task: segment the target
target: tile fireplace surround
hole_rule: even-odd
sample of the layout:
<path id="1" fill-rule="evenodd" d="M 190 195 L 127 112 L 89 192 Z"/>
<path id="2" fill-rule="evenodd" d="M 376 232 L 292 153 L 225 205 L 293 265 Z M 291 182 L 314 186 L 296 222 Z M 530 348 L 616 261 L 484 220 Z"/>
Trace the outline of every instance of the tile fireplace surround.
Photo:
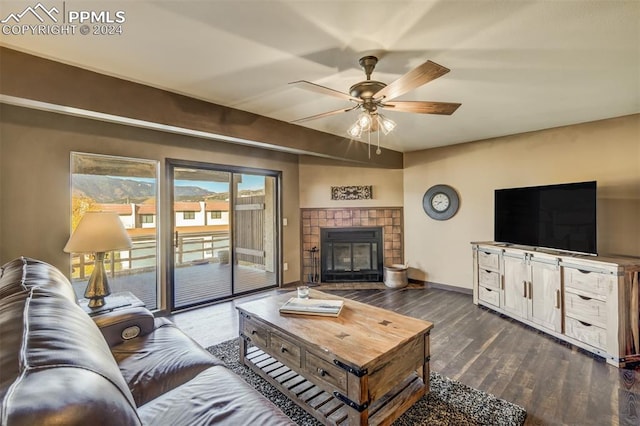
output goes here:
<path id="1" fill-rule="evenodd" d="M 386 208 L 363 208 L 309 208 L 301 209 L 302 243 L 302 272 L 301 281 L 305 283 L 307 275 L 313 272 L 312 260 L 310 251 L 314 246 L 320 249 L 320 228 L 372 227 L 381 227 L 383 231 L 383 254 L 385 266 L 404 263 L 403 242 L 403 211 L 402 207 Z M 323 256 L 320 252 L 317 256 Z M 320 263 L 320 257 L 318 257 L 318 263 Z"/>

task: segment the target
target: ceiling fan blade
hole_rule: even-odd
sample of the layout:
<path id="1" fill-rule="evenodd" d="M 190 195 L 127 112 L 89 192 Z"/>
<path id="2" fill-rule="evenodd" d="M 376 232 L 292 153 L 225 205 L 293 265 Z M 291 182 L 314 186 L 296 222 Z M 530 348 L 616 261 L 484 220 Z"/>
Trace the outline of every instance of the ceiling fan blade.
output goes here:
<path id="1" fill-rule="evenodd" d="M 323 86 L 303 80 L 292 82 L 288 83 L 294 85 L 300 88 L 322 94 L 327 95 L 354 102 L 362 103 L 362 100 L 351 96 L 349 94 L 345 93 Z"/>
<path id="2" fill-rule="evenodd" d="M 291 123 L 299 123 L 308 121 L 337 114 L 351 111 L 359 107 L 361 105 L 357 105 L 349 108 L 344 108 L 337 110 L 327 112 L 311 116 L 306 117 L 291 121 Z"/>
<path id="3" fill-rule="evenodd" d="M 461 104 L 459 103 L 438 102 L 420 101 L 396 101 L 392 102 L 389 102 L 379 105 L 384 108 L 389 108 L 389 110 L 401 112 L 408 112 L 426 114 L 431 114 L 450 115 L 454 113 Z"/>
<path id="4" fill-rule="evenodd" d="M 450 71 L 451 70 L 429 60 L 426 62 L 410 71 L 377 92 L 373 97 L 377 99 L 383 97 L 388 100 L 393 99 L 411 90 L 427 83 L 428 82 L 438 78 Z"/>

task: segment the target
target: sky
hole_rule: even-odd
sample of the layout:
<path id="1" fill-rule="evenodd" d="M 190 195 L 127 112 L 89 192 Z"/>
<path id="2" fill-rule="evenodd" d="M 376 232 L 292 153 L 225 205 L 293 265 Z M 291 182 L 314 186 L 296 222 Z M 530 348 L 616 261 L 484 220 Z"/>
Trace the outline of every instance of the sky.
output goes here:
<path id="1" fill-rule="evenodd" d="M 221 182 L 186 180 L 176 180 L 175 183 L 178 186 L 196 186 L 217 193 L 229 191 L 229 183 Z M 239 186 L 239 190 L 248 190 L 263 189 L 265 186 L 265 176 L 242 174 L 242 182 Z"/>
<path id="2" fill-rule="evenodd" d="M 229 184 L 224 182 L 201 181 L 195 180 L 176 180 L 175 183 L 178 186 L 194 186 L 202 188 L 212 192 L 218 193 L 229 192 Z M 242 174 L 242 182 L 239 186 L 239 190 L 249 190 L 264 189 L 265 185 L 265 177 L 260 175 L 254 175 Z M 124 178 L 120 176 L 109 176 L 118 179 L 127 179 L 141 181 L 150 183 L 154 183 L 155 179 L 150 178 L 128 177 Z"/>

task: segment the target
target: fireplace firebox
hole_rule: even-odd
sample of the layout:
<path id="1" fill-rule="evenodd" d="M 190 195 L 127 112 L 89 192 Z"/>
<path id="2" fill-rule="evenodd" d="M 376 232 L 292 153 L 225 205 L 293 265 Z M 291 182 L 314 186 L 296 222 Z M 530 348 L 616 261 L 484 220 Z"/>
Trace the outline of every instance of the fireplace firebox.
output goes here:
<path id="1" fill-rule="evenodd" d="M 382 227 L 351 227 L 347 228 L 321 228 L 321 282 L 381 282 L 383 278 L 383 260 Z"/>

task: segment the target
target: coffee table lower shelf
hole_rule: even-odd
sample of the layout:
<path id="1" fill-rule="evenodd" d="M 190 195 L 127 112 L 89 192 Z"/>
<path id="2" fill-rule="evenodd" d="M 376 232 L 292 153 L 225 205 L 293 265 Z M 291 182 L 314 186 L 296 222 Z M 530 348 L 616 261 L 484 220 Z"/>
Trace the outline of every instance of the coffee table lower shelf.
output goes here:
<path id="1" fill-rule="evenodd" d="M 349 413 L 352 409 L 331 394 L 325 391 L 260 349 L 254 346 L 249 346 L 245 358 L 245 364 L 260 376 L 277 388 L 299 406 L 325 425 L 349 426 Z M 383 397 L 373 403 L 369 410 L 368 425 L 388 425 L 405 411 L 425 394 L 425 387 L 422 379 L 417 373 L 413 373 L 399 385 Z"/>

